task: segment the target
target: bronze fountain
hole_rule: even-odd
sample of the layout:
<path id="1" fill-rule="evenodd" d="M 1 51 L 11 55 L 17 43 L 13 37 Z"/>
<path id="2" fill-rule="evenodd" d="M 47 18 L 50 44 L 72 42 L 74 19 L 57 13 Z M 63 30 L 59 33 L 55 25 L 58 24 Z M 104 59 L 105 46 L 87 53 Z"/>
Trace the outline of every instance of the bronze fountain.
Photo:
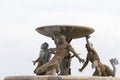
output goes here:
<path id="1" fill-rule="evenodd" d="M 43 26 L 36 28 L 36 31 L 41 34 L 48 37 L 53 38 L 54 37 L 54 33 L 56 32 L 60 33 L 66 37 L 66 41 L 69 43 L 70 43 L 72 39 L 82 38 L 83 37 L 87 36 L 91 34 L 95 31 L 93 28 L 83 26 L 69 25 L 50 25 L 46 26 Z M 71 75 L 70 62 L 71 56 L 72 55 L 68 52 L 66 56 L 65 56 L 61 62 L 60 68 L 60 72 L 59 75 Z"/>

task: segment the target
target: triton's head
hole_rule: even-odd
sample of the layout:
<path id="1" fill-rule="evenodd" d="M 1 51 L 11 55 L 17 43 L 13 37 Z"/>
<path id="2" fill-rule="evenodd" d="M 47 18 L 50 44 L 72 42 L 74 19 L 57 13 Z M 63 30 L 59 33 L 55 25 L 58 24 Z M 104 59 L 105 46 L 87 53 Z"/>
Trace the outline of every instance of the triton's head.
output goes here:
<path id="1" fill-rule="evenodd" d="M 49 47 L 48 43 L 45 42 L 41 45 L 41 49 L 47 49 Z"/>
<path id="2" fill-rule="evenodd" d="M 54 41 L 57 47 L 62 44 L 65 39 L 66 41 L 66 37 L 59 32 L 54 32 L 53 35 L 54 33 L 54 37 L 52 38 Z"/>

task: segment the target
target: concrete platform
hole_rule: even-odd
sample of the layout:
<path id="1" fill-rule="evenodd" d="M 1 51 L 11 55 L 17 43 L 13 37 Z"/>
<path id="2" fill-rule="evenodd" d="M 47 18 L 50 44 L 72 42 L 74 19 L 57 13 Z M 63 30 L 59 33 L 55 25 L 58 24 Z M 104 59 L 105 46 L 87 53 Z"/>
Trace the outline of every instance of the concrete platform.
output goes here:
<path id="1" fill-rule="evenodd" d="M 8 76 L 3 79 L 6 80 L 120 80 L 120 77 L 100 77 L 94 76 L 96 77 L 90 76 L 55 76 L 51 75 L 48 75 L 44 76 Z"/>

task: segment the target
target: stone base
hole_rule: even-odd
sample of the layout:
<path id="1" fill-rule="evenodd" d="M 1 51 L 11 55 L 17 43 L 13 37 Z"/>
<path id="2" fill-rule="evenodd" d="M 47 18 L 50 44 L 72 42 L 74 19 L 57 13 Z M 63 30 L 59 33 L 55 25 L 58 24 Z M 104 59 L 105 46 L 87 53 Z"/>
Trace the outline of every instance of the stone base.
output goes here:
<path id="1" fill-rule="evenodd" d="M 120 77 L 101 77 L 93 76 L 95 77 L 91 76 L 57 76 L 49 75 L 46 75 L 42 76 L 9 76 L 4 78 L 4 80 L 120 80 Z"/>

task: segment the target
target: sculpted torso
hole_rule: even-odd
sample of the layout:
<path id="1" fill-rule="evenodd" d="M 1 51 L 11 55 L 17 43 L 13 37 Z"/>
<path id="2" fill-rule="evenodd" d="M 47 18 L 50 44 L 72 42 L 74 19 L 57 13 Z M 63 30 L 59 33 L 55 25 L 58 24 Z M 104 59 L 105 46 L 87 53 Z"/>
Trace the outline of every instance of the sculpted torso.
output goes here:
<path id="1" fill-rule="evenodd" d="M 95 48 L 91 48 L 91 50 L 89 50 L 87 56 L 90 62 L 93 63 L 96 59 L 99 63 L 100 61 L 100 59 L 97 53 L 94 49 Z"/>

